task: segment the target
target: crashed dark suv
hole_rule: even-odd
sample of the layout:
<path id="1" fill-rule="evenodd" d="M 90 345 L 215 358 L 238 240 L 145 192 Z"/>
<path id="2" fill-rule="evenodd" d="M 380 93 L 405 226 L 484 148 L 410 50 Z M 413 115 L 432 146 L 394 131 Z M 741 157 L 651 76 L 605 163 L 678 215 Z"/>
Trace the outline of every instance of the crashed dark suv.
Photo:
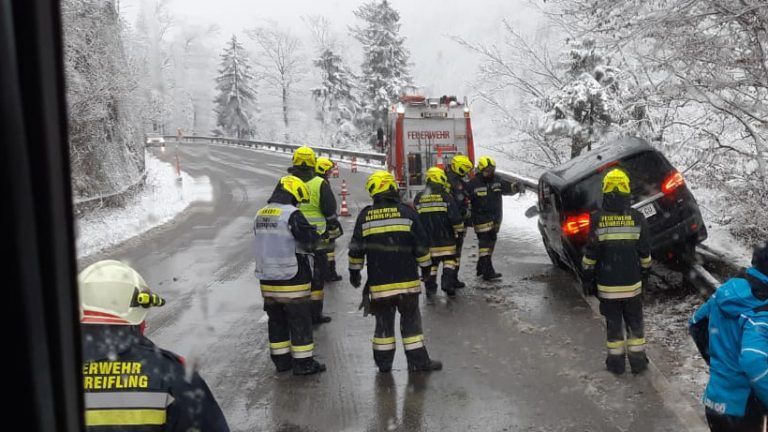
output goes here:
<path id="1" fill-rule="evenodd" d="M 639 210 L 649 222 L 654 259 L 680 264 L 693 254 L 696 245 L 707 238 L 707 233 L 697 202 L 685 184 L 683 177 L 660 152 L 640 138 L 623 138 L 618 141 L 588 152 L 548 171 L 541 175 L 538 187 L 538 205 L 536 209 L 539 215 L 539 227 L 546 250 L 554 265 L 563 268 L 569 268 L 580 275 L 583 249 L 588 237 L 591 212 L 601 207 L 602 201 L 601 185 L 603 176 L 608 168 L 618 166 L 626 169 L 631 179 L 633 207 Z"/>

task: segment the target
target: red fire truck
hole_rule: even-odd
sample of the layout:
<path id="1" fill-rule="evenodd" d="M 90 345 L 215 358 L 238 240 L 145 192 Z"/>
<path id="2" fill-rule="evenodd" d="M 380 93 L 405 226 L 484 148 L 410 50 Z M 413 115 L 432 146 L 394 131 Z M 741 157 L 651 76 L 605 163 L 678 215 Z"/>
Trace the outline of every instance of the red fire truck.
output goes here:
<path id="1" fill-rule="evenodd" d="M 426 186 L 424 177 L 427 169 L 433 166 L 448 167 L 454 155 L 461 154 L 467 155 L 474 163 L 474 150 L 469 107 L 465 98 L 463 102 L 458 102 L 455 96 L 445 96 L 438 98 L 427 98 L 423 96 L 401 96 L 399 103 L 389 108 L 387 124 L 387 160 L 388 168 L 396 178 L 403 193 L 403 198 L 409 201 Z"/>

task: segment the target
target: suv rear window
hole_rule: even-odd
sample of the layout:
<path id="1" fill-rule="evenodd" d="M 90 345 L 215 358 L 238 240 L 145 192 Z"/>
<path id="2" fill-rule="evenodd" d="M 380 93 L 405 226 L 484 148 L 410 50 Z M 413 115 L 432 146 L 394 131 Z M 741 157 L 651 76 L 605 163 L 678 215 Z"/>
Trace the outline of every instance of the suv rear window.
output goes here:
<path id="1" fill-rule="evenodd" d="M 661 191 L 661 185 L 674 169 L 662 154 L 655 152 L 644 152 L 622 160 L 619 165 L 628 171 L 631 181 L 633 195 L 632 202 L 636 202 Z M 603 173 L 596 172 L 564 190 L 563 196 L 565 208 L 569 210 L 588 210 L 599 208 L 602 204 L 601 184 Z"/>

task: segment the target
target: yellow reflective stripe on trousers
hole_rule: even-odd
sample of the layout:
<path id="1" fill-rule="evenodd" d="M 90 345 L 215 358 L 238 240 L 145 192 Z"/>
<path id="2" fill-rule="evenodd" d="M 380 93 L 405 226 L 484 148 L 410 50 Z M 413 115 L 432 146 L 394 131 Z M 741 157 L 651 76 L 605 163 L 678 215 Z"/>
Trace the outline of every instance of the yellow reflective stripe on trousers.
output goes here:
<path id="1" fill-rule="evenodd" d="M 444 268 L 455 269 L 458 264 L 456 260 L 449 259 L 444 261 L 443 262 Z"/>
<path id="2" fill-rule="evenodd" d="M 424 347 L 424 338 L 423 334 L 412 336 L 404 337 L 402 341 L 406 351 L 420 348 Z"/>
<path id="3" fill-rule="evenodd" d="M 386 351 L 395 349 L 395 341 L 396 341 L 394 336 L 390 337 L 383 337 L 385 338 L 374 337 L 372 340 L 373 345 L 373 349 L 377 351 Z"/>
<path id="4" fill-rule="evenodd" d="M 430 253 L 432 257 L 446 256 L 455 255 L 456 253 L 456 246 L 434 247 L 430 248 Z"/>
<path id="5" fill-rule="evenodd" d="M 314 343 L 306 345 L 295 345 L 291 347 L 292 358 L 307 358 L 313 356 Z"/>
<path id="6" fill-rule="evenodd" d="M 480 248 L 479 251 L 479 255 L 480 257 L 485 256 L 490 256 L 492 253 L 492 249 L 490 248 Z"/>
<path id="7" fill-rule="evenodd" d="M 584 256 L 582 260 L 582 264 L 588 266 L 594 266 L 597 262 L 597 260 L 589 258 L 586 256 Z"/>
<path id="8" fill-rule="evenodd" d="M 652 259 L 651 256 L 647 256 L 649 257 L 642 257 L 640 258 L 640 262 L 642 267 L 646 268 L 650 267 L 652 263 Z"/>
<path id="9" fill-rule="evenodd" d="M 461 224 L 455 225 L 452 226 L 453 230 L 458 233 L 459 232 L 464 232 L 465 230 L 465 226 L 462 222 Z"/>
<path id="10" fill-rule="evenodd" d="M 418 280 L 403 282 L 378 285 L 371 285 L 370 290 L 372 299 L 382 298 L 400 294 L 417 293 L 421 293 L 421 285 L 419 280 Z"/>
<path id="11" fill-rule="evenodd" d="M 293 285 L 273 285 L 261 284 L 262 291 L 273 292 L 297 292 L 309 290 L 311 286 L 310 282 L 305 284 Z"/>
<path id="12" fill-rule="evenodd" d="M 319 301 L 324 299 L 324 291 L 322 290 L 317 290 L 315 291 L 311 291 L 310 298 L 311 296 L 311 300 Z"/>
<path id="13" fill-rule="evenodd" d="M 637 233 L 613 233 L 611 234 L 603 234 L 598 236 L 598 240 L 601 241 L 628 240 L 638 240 L 641 234 Z"/>
<path id="14" fill-rule="evenodd" d="M 281 355 L 290 353 L 291 342 L 289 339 L 288 341 L 276 342 L 269 342 L 270 350 L 272 355 Z"/>
<path id="15" fill-rule="evenodd" d="M 493 230 L 494 226 L 494 222 L 489 222 L 487 223 L 474 225 L 475 232 L 478 233 L 487 232 Z"/>
<path id="16" fill-rule="evenodd" d="M 418 262 L 419 266 L 424 267 L 430 266 L 431 264 L 431 255 L 432 254 L 428 253 L 427 254 L 416 258 L 417 262 Z"/>
<path id="17" fill-rule="evenodd" d="M 619 341 L 608 341 L 606 345 L 608 350 L 608 353 L 611 354 L 615 355 L 619 355 L 624 353 L 625 342 L 623 340 Z"/>
<path id="18" fill-rule="evenodd" d="M 397 225 L 392 225 L 375 227 L 364 229 L 362 233 L 363 237 L 376 234 L 380 234 L 394 232 L 410 232 L 412 226 L 408 225 L 403 225 L 395 224 Z"/>
<path id="19" fill-rule="evenodd" d="M 642 352 L 644 351 L 644 347 L 646 343 L 646 339 L 644 338 L 631 338 L 627 340 L 627 346 L 629 351 L 632 352 Z"/>
<path id="20" fill-rule="evenodd" d="M 166 409 L 110 409 L 108 410 L 86 410 L 85 417 L 86 426 L 90 427 L 101 426 L 128 426 L 151 425 L 162 425 L 166 423 Z"/>

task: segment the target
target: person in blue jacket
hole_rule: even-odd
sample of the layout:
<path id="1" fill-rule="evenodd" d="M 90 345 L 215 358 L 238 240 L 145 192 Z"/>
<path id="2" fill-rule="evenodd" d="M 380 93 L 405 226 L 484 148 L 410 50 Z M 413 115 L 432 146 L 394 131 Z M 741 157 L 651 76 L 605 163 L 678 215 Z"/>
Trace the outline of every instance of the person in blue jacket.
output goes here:
<path id="1" fill-rule="evenodd" d="M 755 249 L 751 266 L 743 275 L 727 280 L 694 314 L 689 323 L 689 330 L 697 346 L 710 367 L 710 378 L 703 397 L 707 419 L 711 431 L 762 431 L 768 403 L 768 243 L 764 242 Z"/>

